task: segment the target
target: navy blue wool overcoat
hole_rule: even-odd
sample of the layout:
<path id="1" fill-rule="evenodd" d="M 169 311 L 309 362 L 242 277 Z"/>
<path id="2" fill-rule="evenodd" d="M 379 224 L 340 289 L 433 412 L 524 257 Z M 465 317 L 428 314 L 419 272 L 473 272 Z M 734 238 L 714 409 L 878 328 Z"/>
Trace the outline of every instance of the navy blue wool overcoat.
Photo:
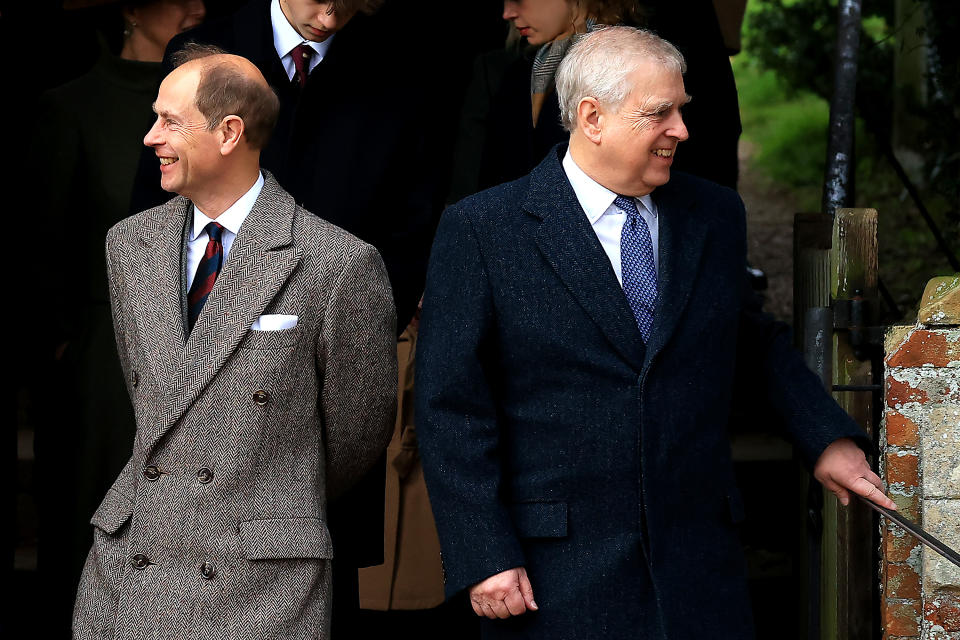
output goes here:
<path id="1" fill-rule="evenodd" d="M 477 194 L 449 208 L 442 218 L 430 261 L 418 349 L 417 418 L 425 473 L 442 544 L 448 596 L 510 567 L 526 566 L 539 609 L 508 620 L 485 621 L 486 638 L 712 638 L 749 638 L 754 635 L 736 526 L 744 512 L 734 478 L 726 429 L 737 368 L 761 371 L 759 394 L 777 409 L 802 459 L 811 467 L 829 442 L 846 435 L 862 441 L 863 433 L 824 391 L 792 347 L 787 328 L 760 313 L 745 284 L 745 215 L 736 192 L 679 172 L 652 193 L 659 210 L 659 296 L 652 336 L 645 345 L 616 276 L 562 169 L 562 144 L 528 176 Z"/>

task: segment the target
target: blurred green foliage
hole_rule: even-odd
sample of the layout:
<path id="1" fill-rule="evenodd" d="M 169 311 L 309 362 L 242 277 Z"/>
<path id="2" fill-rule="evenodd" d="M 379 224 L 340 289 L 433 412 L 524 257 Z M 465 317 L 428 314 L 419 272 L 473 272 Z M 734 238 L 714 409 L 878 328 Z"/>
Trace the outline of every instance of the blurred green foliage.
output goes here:
<path id="1" fill-rule="evenodd" d="M 738 87 L 745 140 L 752 145 L 751 166 L 770 180 L 790 188 L 797 212 L 818 210 L 823 183 L 836 31 L 836 0 L 750 0 L 744 27 L 744 51 L 732 60 Z M 881 275 L 908 319 L 929 276 L 952 272 L 884 155 L 891 143 L 894 94 L 893 60 L 905 28 L 894 23 L 894 0 L 864 0 L 857 94 L 856 170 L 855 185 L 857 206 L 877 207 L 880 212 Z M 960 27 L 956 3 L 939 0 L 905 0 L 913 10 L 926 12 L 928 28 L 921 34 L 937 44 L 932 48 L 938 55 L 926 80 L 930 89 L 926 104 L 907 103 L 907 111 L 922 118 L 919 139 L 911 141 L 911 149 L 921 155 L 925 164 L 921 181 L 924 201 L 955 251 L 960 249 L 960 214 L 958 210 L 958 181 L 960 177 L 960 108 L 958 56 Z"/>
<path id="2" fill-rule="evenodd" d="M 960 13 L 955 0 L 906 0 L 906 14 L 921 12 L 927 21 L 920 34 L 928 43 L 928 99 L 924 105 L 914 101 L 907 105 L 908 111 L 925 121 L 921 138 L 915 141 L 914 150 L 924 156 L 925 180 L 935 193 L 949 203 L 948 217 L 955 223 L 958 219 L 957 204 L 960 199 L 960 37 Z M 807 91 L 828 99 L 832 93 L 834 51 L 836 46 L 837 0 L 755 0 L 749 3 L 744 31 L 744 47 L 752 61 L 761 69 L 774 72 L 788 94 Z M 898 46 L 902 46 L 904 25 L 894 21 L 894 0 L 863 0 L 857 88 L 857 113 L 881 147 L 891 142 L 894 82 L 894 55 Z"/>

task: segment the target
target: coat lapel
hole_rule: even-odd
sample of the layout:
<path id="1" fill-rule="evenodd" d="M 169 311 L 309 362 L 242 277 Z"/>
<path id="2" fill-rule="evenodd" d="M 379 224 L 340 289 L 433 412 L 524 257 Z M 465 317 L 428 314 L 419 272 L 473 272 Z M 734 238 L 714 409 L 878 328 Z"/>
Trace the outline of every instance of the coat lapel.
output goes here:
<path id="1" fill-rule="evenodd" d="M 549 153 L 545 160 L 530 174 L 530 186 L 524 206 L 525 210 L 542 220 L 535 237 L 539 249 L 570 292 L 604 334 L 613 347 L 639 372 L 643 365 L 645 349 L 642 338 L 627 300 L 605 253 L 576 197 L 559 161 L 559 154 L 566 152 L 562 144 Z"/>
<path id="2" fill-rule="evenodd" d="M 658 208 L 659 228 L 659 249 L 658 297 L 651 335 L 647 345 L 645 366 L 649 367 L 653 359 L 667 343 L 675 331 L 688 301 L 699 266 L 707 233 L 708 223 L 691 192 L 682 188 L 674 181 L 654 190 L 653 197 Z"/>
<path id="3" fill-rule="evenodd" d="M 168 396 L 160 427 L 150 447 L 180 419 L 223 366 L 257 318 L 277 294 L 300 260 L 301 251 L 292 245 L 292 228 L 295 211 L 294 199 L 281 189 L 271 175 L 266 174 L 265 184 L 252 210 L 243 223 L 220 274 L 186 343 L 177 377 L 168 381 Z"/>
<path id="4" fill-rule="evenodd" d="M 140 251 L 131 256 L 131 269 L 141 283 L 139 294 L 134 296 L 135 316 L 145 349 L 156 379 L 165 385 L 182 366 L 185 337 L 181 299 L 182 258 L 184 231 L 191 203 L 184 197 L 175 197 L 157 209 L 152 216 L 146 218 L 140 232 Z"/>

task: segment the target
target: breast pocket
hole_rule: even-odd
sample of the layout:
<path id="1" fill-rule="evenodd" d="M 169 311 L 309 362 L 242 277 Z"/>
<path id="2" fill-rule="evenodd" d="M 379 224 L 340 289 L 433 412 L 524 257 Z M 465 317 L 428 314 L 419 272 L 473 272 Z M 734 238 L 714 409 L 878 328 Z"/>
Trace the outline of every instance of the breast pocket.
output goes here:
<path id="1" fill-rule="evenodd" d="M 239 349 L 258 350 L 276 350 L 290 347 L 297 343 L 301 338 L 303 334 L 303 326 L 299 326 L 292 328 L 272 331 L 250 330 L 238 346 Z"/>

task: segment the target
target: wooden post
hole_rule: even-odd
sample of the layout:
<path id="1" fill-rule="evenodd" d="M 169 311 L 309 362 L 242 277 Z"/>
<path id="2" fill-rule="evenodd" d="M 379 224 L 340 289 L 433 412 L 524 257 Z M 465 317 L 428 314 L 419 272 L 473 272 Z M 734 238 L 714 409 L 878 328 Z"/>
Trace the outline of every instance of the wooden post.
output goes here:
<path id="1" fill-rule="evenodd" d="M 871 640 L 875 637 L 873 600 L 875 579 L 873 518 L 869 508 L 855 500 L 847 507 L 842 507 L 830 492 L 824 492 L 824 525 L 822 555 L 821 636 L 824 640 Z M 838 209 L 834 223 L 831 256 L 831 297 L 835 300 L 849 300 L 861 298 L 869 305 L 875 305 L 878 298 L 877 243 L 877 213 L 875 209 Z M 840 331 L 834 334 L 833 384 L 864 385 L 873 383 L 870 361 L 860 361 L 855 356 L 849 332 Z M 873 438 L 872 411 L 872 395 L 868 392 L 842 392 L 834 394 L 838 402 Z"/>

